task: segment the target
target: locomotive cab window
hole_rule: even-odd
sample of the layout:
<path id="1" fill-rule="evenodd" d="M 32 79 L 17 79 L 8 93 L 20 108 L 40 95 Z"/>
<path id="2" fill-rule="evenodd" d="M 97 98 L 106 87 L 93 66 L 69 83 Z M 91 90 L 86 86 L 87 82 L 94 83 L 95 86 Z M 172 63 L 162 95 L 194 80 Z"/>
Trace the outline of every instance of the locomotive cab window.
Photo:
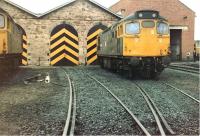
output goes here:
<path id="1" fill-rule="evenodd" d="M 155 26 L 155 22 L 153 21 L 143 21 L 142 23 L 142 27 L 145 28 L 154 28 Z"/>
<path id="2" fill-rule="evenodd" d="M 169 25 L 163 22 L 159 22 L 157 25 L 157 33 L 160 34 L 165 35 L 169 34 Z"/>
<path id="3" fill-rule="evenodd" d="M 4 16 L 0 14 L 0 28 L 4 28 L 5 26 L 5 20 Z"/>
<path id="4" fill-rule="evenodd" d="M 132 23 L 127 23 L 126 26 L 126 34 L 134 35 L 135 34 L 139 34 L 140 32 L 140 24 L 137 22 L 130 22 Z"/>

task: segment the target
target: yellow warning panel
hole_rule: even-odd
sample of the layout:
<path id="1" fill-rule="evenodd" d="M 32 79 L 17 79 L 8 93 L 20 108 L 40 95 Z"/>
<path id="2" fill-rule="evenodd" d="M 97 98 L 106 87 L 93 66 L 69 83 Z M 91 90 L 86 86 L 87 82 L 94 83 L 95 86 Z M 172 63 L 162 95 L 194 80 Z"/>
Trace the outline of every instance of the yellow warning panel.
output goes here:
<path id="1" fill-rule="evenodd" d="M 66 24 L 62 24 L 55 27 L 51 34 L 50 43 L 51 41 L 50 48 L 50 64 L 53 66 L 70 66 L 79 65 L 79 51 L 78 38 L 78 34 L 76 30 L 70 25 Z"/>
<path id="2" fill-rule="evenodd" d="M 87 65 L 96 65 L 97 63 L 97 58 L 98 60 L 97 53 L 97 40 L 98 40 L 97 38 L 100 33 L 107 28 L 107 27 L 101 24 L 97 24 L 99 25 L 96 25 L 89 30 L 87 37 L 87 57 L 86 55 L 87 61 Z"/>

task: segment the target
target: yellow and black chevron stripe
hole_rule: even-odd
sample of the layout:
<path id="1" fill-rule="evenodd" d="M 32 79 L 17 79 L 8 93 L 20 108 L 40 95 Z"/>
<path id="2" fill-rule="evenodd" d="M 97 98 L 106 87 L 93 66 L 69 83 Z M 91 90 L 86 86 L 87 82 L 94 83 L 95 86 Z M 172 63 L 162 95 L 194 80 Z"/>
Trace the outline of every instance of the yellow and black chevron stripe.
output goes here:
<path id="1" fill-rule="evenodd" d="M 87 57 L 86 55 L 87 59 L 87 65 L 96 65 L 97 63 L 97 40 L 98 40 L 97 38 L 100 33 L 107 28 L 107 27 L 101 24 L 97 25 L 91 28 L 89 31 L 87 38 Z"/>
<path id="2" fill-rule="evenodd" d="M 27 66 L 28 64 L 28 48 L 27 41 L 27 37 L 25 33 L 23 33 L 22 40 L 22 50 L 23 48 L 22 57 L 22 65 Z"/>
<path id="3" fill-rule="evenodd" d="M 53 66 L 70 66 L 79 65 L 79 47 L 78 43 L 79 39 L 78 38 L 78 34 L 76 30 L 70 25 L 66 24 L 62 24 L 54 28 L 54 29 L 51 34 L 50 45 L 50 64 Z"/>

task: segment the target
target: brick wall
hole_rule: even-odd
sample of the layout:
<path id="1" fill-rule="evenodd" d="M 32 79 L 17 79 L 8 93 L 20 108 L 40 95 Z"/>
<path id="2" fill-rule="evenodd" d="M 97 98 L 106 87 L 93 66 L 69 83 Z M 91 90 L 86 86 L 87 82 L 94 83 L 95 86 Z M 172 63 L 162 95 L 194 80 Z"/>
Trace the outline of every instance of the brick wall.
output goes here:
<path id="1" fill-rule="evenodd" d="M 37 18 L 19 9 L 18 8 L 7 3 L 2 0 L 0 0 L 0 7 L 9 13 L 18 24 L 24 29 L 27 35 L 28 45 L 29 45 L 28 50 L 29 56 L 28 61 L 29 65 L 37 65 L 39 64 L 45 66 L 49 66 L 49 58 L 48 53 L 51 51 L 49 50 L 50 44 L 50 36 L 51 32 L 56 26 L 65 22 L 72 25 L 77 31 L 79 36 L 80 54 L 79 52 L 80 58 L 80 63 L 85 65 L 86 47 L 87 43 L 86 42 L 87 34 L 90 29 L 96 24 L 100 22 L 105 25 L 109 26 L 120 19 L 117 17 L 94 5 L 86 0 L 78 0 L 75 2 L 40 18 Z M 38 61 L 40 57 L 40 62 Z"/>
<path id="2" fill-rule="evenodd" d="M 195 14 L 194 12 L 178 0 L 120 0 L 120 1 L 111 7 L 111 10 L 117 13 L 119 11 L 122 9 L 125 9 L 125 12 L 123 12 L 123 15 L 126 16 L 138 10 L 149 9 L 157 10 L 160 11 L 161 16 L 163 16 L 169 20 L 171 26 L 172 25 L 179 25 L 188 26 L 189 30 L 187 31 L 183 31 L 182 34 L 182 56 L 184 60 L 186 57 L 187 52 L 190 52 L 192 55 L 194 48 L 194 30 Z M 183 18 L 187 16 L 187 18 Z"/>

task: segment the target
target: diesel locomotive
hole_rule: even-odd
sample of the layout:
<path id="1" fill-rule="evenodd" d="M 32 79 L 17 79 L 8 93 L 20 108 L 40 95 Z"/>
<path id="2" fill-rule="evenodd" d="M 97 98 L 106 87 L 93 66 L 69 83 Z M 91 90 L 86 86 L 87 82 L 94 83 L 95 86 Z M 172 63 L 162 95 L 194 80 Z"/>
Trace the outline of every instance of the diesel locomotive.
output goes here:
<path id="1" fill-rule="evenodd" d="M 22 46 L 22 31 L 10 16 L 4 10 L 0 9 L 0 72 L 5 70 L 9 70 L 15 68 L 21 64 L 21 60 Z"/>
<path id="2" fill-rule="evenodd" d="M 110 69 L 110 70 L 118 72 L 126 72 L 131 78 L 135 73 L 139 73 L 143 77 L 148 79 L 157 77 L 164 69 L 166 67 L 169 65 L 170 61 L 169 54 L 170 56 L 170 38 L 169 25 L 168 21 L 164 18 L 160 16 L 158 11 L 150 10 L 142 10 L 137 12 L 123 19 L 110 27 L 101 33 L 98 38 L 98 56 L 99 62 L 102 68 Z"/>

